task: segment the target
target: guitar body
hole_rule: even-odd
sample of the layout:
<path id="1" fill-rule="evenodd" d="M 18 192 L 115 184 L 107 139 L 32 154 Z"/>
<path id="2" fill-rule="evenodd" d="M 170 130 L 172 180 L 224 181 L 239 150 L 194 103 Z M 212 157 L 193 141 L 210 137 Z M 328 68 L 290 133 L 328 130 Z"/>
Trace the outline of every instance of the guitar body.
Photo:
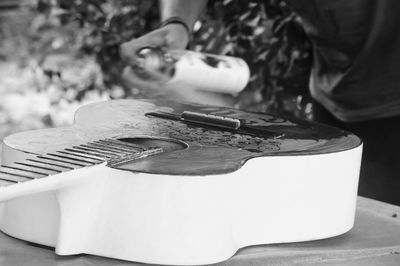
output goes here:
<path id="1" fill-rule="evenodd" d="M 40 130 L 15 134 L 4 139 L 0 180 L 0 230 L 14 237 L 55 248 L 57 254 L 65 255 L 85 253 L 147 263 L 183 265 L 208 264 L 228 259 L 240 248 L 252 245 L 303 241 L 327 238 L 347 232 L 353 227 L 362 147 L 360 139 L 350 133 L 322 125 L 280 118 L 265 114 L 246 112 L 227 108 L 153 101 L 118 100 L 87 105 L 76 112 L 74 125 L 70 127 Z M 189 119 L 168 119 L 151 113 L 181 114 L 186 111 L 223 117 L 222 122 L 240 121 L 244 125 L 251 126 L 252 134 L 202 123 L 195 123 Z"/>

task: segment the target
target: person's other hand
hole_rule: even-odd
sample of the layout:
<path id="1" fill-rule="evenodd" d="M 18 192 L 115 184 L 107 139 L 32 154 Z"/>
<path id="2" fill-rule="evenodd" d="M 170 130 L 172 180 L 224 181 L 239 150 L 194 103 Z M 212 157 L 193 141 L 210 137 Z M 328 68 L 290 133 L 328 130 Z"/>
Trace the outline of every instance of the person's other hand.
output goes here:
<path id="1" fill-rule="evenodd" d="M 156 82 L 152 81 L 146 81 L 140 78 L 129 65 L 134 65 L 137 61 L 138 53 L 142 48 L 149 47 L 163 47 L 169 49 L 185 49 L 189 41 L 189 35 L 185 27 L 179 24 L 169 24 L 161 28 L 151 32 L 138 38 L 122 44 L 120 47 L 120 54 L 121 58 L 127 65 L 124 70 L 122 77 L 124 81 L 128 83 L 129 86 L 134 86 L 144 88 L 151 88 L 156 89 L 161 85 Z"/>

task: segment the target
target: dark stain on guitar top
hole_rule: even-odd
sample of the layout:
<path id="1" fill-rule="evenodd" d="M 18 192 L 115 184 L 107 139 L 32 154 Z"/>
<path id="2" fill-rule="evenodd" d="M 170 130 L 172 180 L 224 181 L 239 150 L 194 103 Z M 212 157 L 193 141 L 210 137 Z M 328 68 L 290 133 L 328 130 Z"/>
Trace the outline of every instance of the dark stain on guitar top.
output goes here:
<path id="1" fill-rule="evenodd" d="M 259 113 L 252 113 L 234 109 L 219 107 L 213 107 L 189 104 L 154 101 L 149 101 L 159 106 L 156 111 L 168 112 L 169 118 L 146 115 L 156 129 L 162 129 L 157 134 L 163 137 L 180 140 L 188 144 L 188 150 L 159 155 L 134 162 L 119 169 L 144 172 L 160 172 L 168 167 L 170 174 L 180 174 L 185 173 L 189 175 L 194 174 L 216 174 L 230 172 L 237 169 L 249 159 L 262 156 L 295 156 L 331 153 L 351 149 L 361 144 L 360 139 L 348 132 L 335 128 L 305 121 L 285 118 Z M 245 130 L 233 130 L 216 126 L 213 121 L 209 124 L 203 124 L 191 121 L 182 120 L 182 114 L 187 111 L 226 118 L 238 119 L 241 125 L 253 131 L 247 135 Z M 172 164 L 178 166 L 173 169 L 168 165 Z"/>

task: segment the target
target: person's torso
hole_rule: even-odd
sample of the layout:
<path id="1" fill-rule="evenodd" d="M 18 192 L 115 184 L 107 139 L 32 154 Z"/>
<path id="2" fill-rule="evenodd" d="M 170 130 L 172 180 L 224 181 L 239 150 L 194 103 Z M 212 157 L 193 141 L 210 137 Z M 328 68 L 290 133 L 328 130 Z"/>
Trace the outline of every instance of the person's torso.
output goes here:
<path id="1" fill-rule="evenodd" d="M 288 4 L 294 8 L 301 18 L 305 29 L 313 43 L 313 67 L 310 85 L 312 95 L 337 117 L 342 120 L 347 121 L 365 120 L 394 115 L 400 115 L 400 77 L 397 73 L 400 66 L 400 1 L 392 0 L 287 0 Z"/>

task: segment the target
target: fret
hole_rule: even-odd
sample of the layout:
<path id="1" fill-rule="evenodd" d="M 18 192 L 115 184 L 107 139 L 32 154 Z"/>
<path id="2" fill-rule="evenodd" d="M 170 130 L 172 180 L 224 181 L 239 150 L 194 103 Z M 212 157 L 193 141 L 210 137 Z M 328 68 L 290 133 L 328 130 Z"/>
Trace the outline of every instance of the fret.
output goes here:
<path id="1" fill-rule="evenodd" d="M 47 153 L 46 155 L 51 157 L 54 158 L 59 158 L 63 160 L 68 160 L 77 162 L 80 164 L 84 164 L 84 166 L 97 164 L 98 162 L 91 160 L 86 160 L 88 159 L 83 160 L 80 156 L 68 155 L 67 157 L 67 155 L 52 153 Z"/>
<path id="2" fill-rule="evenodd" d="M 155 149 L 151 149 L 136 153 L 129 156 L 127 156 L 123 158 L 119 158 L 116 160 L 112 160 L 108 161 L 108 165 L 112 167 L 116 167 L 121 165 L 135 160 L 144 158 L 149 156 L 152 155 L 158 154 L 163 152 L 163 149 L 161 148 L 153 148 Z"/>
<path id="3" fill-rule="evenodd" d="M 14 167 L 6 166 L 1 166 L 0 171 L 0 172 L 22 177 L 30 179 L 34 179 L 42 177 L 47 175 L 43 173 L 36 173 L 22 169 L 19 169 Z"/>
<path id="4" fill-rule="evenodd" d="M 5 172 L 2 172 L 0 169 L 0 180 L 4 181 L 8 183 L 17 183 L 29 180 L 33 180 L 31 179 L 13 175 Z"/>
<path id="5" fill-rule="evenodd" d="M 10 180 L 14 180 L 18 182 L 28 181 L 29 180 L 35 179 L 39 176 L 21 172 L 17 170 L 11 169 L 0 168 L 0 174 L 2 174 L 2 176 L 8 176 L 4 178 L 6 178 Z M 10 178 L 12 179 L 9 179 Z"/>
<path id="6" fill-rule="evenodd" d="M 19 182 L 10 181 L 12 180 L 7 180 L 3 179 L 1 175 L 0 176 L 0 187 L 4 187 L 18 183 Z"/>
<path id="7" fill-rule="evenodd" d="M 43 169 L 39 170 L 28 166 L 21 165 L 17 165 L 13 164 L 15 165 L 1 165 L 2 168 L 5 168 L 12 169 L 24 172 L 40 175 L 44 176 L 48 176 L 52 171 L 50 171 L 50 172 Z M 49 173 L 46 173 L 47 172 Z"/>
<path id="8" fill-rule="evenodd" d="M 53 167 L 54 166 L 48 165 L 44 166 L 33 164 L 35 163 L 27 163 L 19 162 L 15 162 L 15 164 L 22 165 L 34 168 L 41 169 L 48 171 L 53 171 L 51 172 L 59 173 L 63 171 L 62 169 Z"/>
<path id="9" fill-rule="evenodd" d="M 89 164 L 80 163 L 75 162 L 77 161 L 71 160 L 73 161 L 66 159 L 62 159 L 58 157 L 54 158 L 55 157 L 43 156 L 37 156 L 37 158 L 44 159 L 59 163 L 65 163 L 69 165 L 83 167 L 87 165 Z M 73 167 L 72 169 L 76 168 L 77 167 Z"/>
<path id="10" fill-rule="evenodd" d="M 97 149 L 102 149 L 108 151 L 121 153 L 121 152 L 125 153 L 130 154 L 133 152 L 134 152 L 131 148 L 117 147 L 116 145 L 112 146 L 109 144 L 91 143 L 86 144 L 88 145 L 82 145 L 80 146 L 91 148 L 89 147 L 93 147 Z"/>
<path id="11" fill-rule="evenodd" d="M 131 148 L 141 150 L 145 150 L 145 148 L 141 146 L 134 144 L 121 141 L 112 139 L 107 139 L 103 140 L 99 140 L 98 142 L 105 143 L 110 145 L 114 145 L 121 146 L 127 148 Z"/>
<path id="12" fill-rule="evenodd" d="M 73 146 L 73 148 L 69 149 L 64 149 L 68 151 L 71 150 L 72 150 L 84 152 L 87 154 L 90 154 L 96 156 L 108 157 L 112 157 L 119 156 L 118 154 L 114 153 L 105 152 L 93 149 L 89 149 L 84 147 L 77 146 Z"/>
<path id="13" fill-rule="evenodd" d="M 33 159 L 27 159 L 27 161 L 33 162 L 41 165 L 45 165 L 47 167 L 53 167 L 60 168 L 68 170 L 73 170 L 75 167 L 73 165 L 66 163 L 60 162 L 54 163 L 54 161 L 52 160 L 44 159 L 44 157 L 41 157 L 41 160 Z M 64 171 L 66 170 L 62 170 L 60 171 Z"/>
<path id="14" fill-rule="evenodd" d="M 105 161 L 104 158 L 103 158 L 96 156 L 88 154 L 87 154 L 81 151 L 75 151 L 71 149 L 66 149 L 63 151 L 57 151 L 57 153 L 65 154 L 66 155 L 70 155 L 85 159 L 86 160 L 90 160 L 94 162 L 101 162 Z"/>

